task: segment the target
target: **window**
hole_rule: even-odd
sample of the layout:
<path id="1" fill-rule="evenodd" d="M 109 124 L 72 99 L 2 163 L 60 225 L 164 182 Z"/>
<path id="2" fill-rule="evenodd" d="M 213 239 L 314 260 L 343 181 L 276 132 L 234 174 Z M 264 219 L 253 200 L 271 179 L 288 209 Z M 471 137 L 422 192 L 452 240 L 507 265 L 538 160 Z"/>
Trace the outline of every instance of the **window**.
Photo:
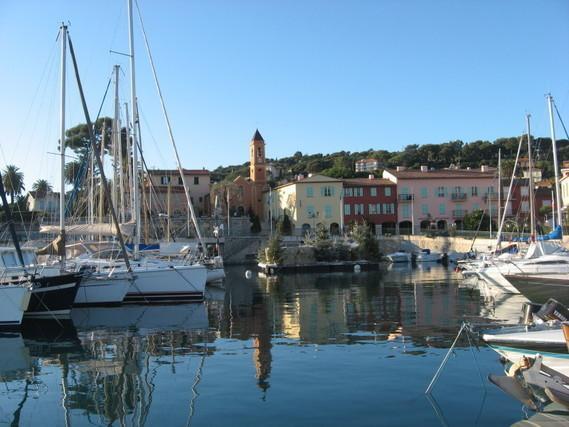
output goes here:
<path id="1" fill-rule="evenodd" d="M 351 205 L 349 204 L 344 204 L 344 215 L 351 215 Z"/>
<path id="2" fill-rule="evenodd" d="M 490 194 L 494 194 L 494 187 L 488 187 L 487 189 L 487 193 Z"/>
<path id="3" fill-rule="evenodd" d="M 529 188 L 526 186 L 522 186 L 521 189 L 521 195 L 522 197 L 525 196 L 527 197 L 529 194 Z"/>
<path id="4" fill-rule="evenodd" d="M 390 197 L 392 194 L 392 188 L 390 187 L 385 187 L 384 192 L 385 196 Z"/>
<path id="5" fill-rule="evenodd" d="M 309 197 L 313 197 L 313 187 L 311 186 L 307 186 L 306 189 L 306 197 L 311 198 Z"/>
<path id="6" fill-rule="evenodd" d="M 332 218 L 332 207 L 330 205 L 326 205 L 325 208 L 325 218 Z"/>
<path id="7" fill-rule="evenodd" d="M 178 177 L 178 185 L 184 185 L 183 181 L 181 177 Z"/>
<path id="8" fill-rule="evenodd" d="M 401 192 L 400 194 L 404 194 L 405 195 L 410 194 L 409 189 L 408 187 L 402 187 Z"/>
<path id="9" fill-rule="evenodd" d="M 316 215 L 316 213 L 313 205 L 308 205 L 306 209 L 307 215 L 310 218 L 314 218 Z"/>
<path id="10" fill-rule="evenodd" d="M 426 204 L 422 204 L 421 207 L 421 212 L 423 215 L 427 215 L 429 212 L 428 205 Z"/>
<path id="11" fill-rule="evenodd" d="M 423 198 L 427 198 L 428 196 L 428 188 L 424 187 L 421 187 L 420 192 L 420 196 Z"/>
<path id="12" fill-rule="evenodd" d="M 355 188 L 354 189 L 354 196 L 357 197 L 362 197 L 363 195 L 363 187 L 357 187 Z"/>
<path id="13" fill-rule="evenodd" d="M 334 188 L 330 186 L 325 186 L 321 187 L 321 196 L 328 197 L 330 197 L 334 195 Z"/>
<path id="14" fill-rule="evenodd" d="M 475 211 L 480 210 L 480 205 L 477 203 L 473 203 L 472 206 L 472 210 Z"/>
<path id="15" fill-rule="evenodd" d="M 471 196 L 477 196 L 478 194 L 478 187 L 476 186 L 472 186 L 471 189 Z"/>
<path id="16" fill-rule="evenodd" d="M 370 215 L 373 215 L 379 213 L 376 210 L 376 204 L 369 204 L 368 207 L 368 211 Z"/>
<path id="17" fill-rule="evenodd" d="M 161 184 L 164 185 L 168 185 L 170 183 L 171 179 L 171 177 L 169 176 L 161 176 Z"/>
<path id="18" fill-rule="evenodd" d="M 377 187 L 371 187 L 370 190 L 370 196 L 372 197 L 376 197 L 377 195 Z"/>
<path id="19" fill-rule="evenodd" d="M 443 215 L 446 214 L 446 204 L 442 203 L 440 204 L 439 205 L 439 214 Z"/>
<path id="20" fill-rule="evenodd" d="M 393 203 L 384 203 L 383 206 L 383 213 L 386 214 L 394 214 L 395 212 L 395 204 Z"/>
<path id="21" fill-rule="evenodd" d="M 194 185 L 199 185 L 199 177 L 197 176 L 195 176 L 193 180 L 194 181 Z"/>
<path id="22" fill-rule="evenodd" d="M 353 195 L 353 188 L 344 188 L 344 196 L 347 197 L 352 197 Z"/>
<path id="23" fill-rule="evenodd" d="M 402 217 L 404 218 L 408 218 L 411 216 L 410 213 L 410 205 L 408 204 L 399 205 L 401 206 Z"/>
<path id="24" fill-rule="evenodd" d="M 440 198 L 444 198 L 445 196 L 446 190 L 445 192 L 445 188 L 446 187 L 441 186 L 437 187 L 437 196 Z"/>
<path id="25" fill-rule="evenodd" d="M 362 204 L 354 204 L 354 214 L 357 215 L 364 215 L 364 205 Z"/>
<path id="26" fill-rule="evenodd" d="M 459 194 L 462 193 L 462 189 L 461 186 L 455 186 L 454 188 L 454 192 L 455 194 Z"/>

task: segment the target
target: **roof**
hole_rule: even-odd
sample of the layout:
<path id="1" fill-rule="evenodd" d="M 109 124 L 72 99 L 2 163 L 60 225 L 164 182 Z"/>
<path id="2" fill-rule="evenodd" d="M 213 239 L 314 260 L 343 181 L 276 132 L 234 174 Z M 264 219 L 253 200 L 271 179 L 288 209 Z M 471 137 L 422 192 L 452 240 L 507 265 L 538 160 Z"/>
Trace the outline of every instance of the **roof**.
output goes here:
<path id="1" fill-rule="evenodd" d="M 178 169 L 155 169 L 151 170 L 147 170 L 150 175 L 170 175 L 179 174 L 179 173 Z M 184 173 L 184 175 L 210 175 L 210 171 L 205 169 L 183 169 Z"/>
<path id="2" fill-rule="evenodd" d="M 295 184 L 316 183 L 340 183 L 343 181 L 338 179 L 321 175 L 313 175 L 302 179 L 289 182 L 275 187 L 275 189 L 281 188 Z"/>
<path id="3" fill-rule="evenodd" d="M 263 141 L 264 143 L 264 140 L 260 133 L 258 129 L 256 129 L 254 136 L 253 135 L 252 141 Z"/>
<path id="4" fill-rule="evenodd" d="M 497 169 L 489 167 L 487 171 L 483 172 L 479 169 L 452 169 L 430 170 L 425 171 L 417 170 L 406 170 L 400 171 L 389 169 L 385 171 L 400 179 L 446 179 L 469 178 L 493 178 Z"/>
<path id="5" fill-rule="evenodd" d="M 351 179 L 344 179 L 342 180 L 345 185 L 352 185 L 371 186 L 384 185 L 395 186 L 396 184 L 390 180 L 379 178 L 370 179 L 368 178 L 353 178 Z"/>

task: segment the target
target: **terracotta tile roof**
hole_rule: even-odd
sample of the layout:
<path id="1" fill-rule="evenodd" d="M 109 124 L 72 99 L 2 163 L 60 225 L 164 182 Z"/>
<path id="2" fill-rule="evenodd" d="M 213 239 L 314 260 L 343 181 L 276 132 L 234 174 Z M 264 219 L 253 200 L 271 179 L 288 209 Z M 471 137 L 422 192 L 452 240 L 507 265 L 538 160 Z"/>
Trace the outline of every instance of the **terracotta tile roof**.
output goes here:
<path id="1" fill-rule="evenodd" d="M 342 179 L 344 185 L 350 185 L 373 186 L 379 186 L 384 185 L 395 186 L 396 184 L 390 180 L 379 178 L 370 179 L 368 178 L 353 178 L 351 179 Z"/>
<path id="2" fill-rule="evenodd" d="M 179 171 L 176 169 L 170 169 L 166 170 L 162 169 L 154 169 L 152 170 L 148 170 L 148 173 L 152 175 L 178 175 Z M 183 169 L 185 175 L 210 175 L 210 171 L 205 169 Z"/>
<path id="3" fill-rule="evenodd" d="M 496 172 L 496 168 L 488 168 L 488 171 L 483 172 L 479 169 L 445 169 L 421 171 L 419 170 L 407 170 L 399 171 L 390 169 L 386 169 L 387 172 L 400 179 L 446 179 L 469 178 L 493 178 Z"/>

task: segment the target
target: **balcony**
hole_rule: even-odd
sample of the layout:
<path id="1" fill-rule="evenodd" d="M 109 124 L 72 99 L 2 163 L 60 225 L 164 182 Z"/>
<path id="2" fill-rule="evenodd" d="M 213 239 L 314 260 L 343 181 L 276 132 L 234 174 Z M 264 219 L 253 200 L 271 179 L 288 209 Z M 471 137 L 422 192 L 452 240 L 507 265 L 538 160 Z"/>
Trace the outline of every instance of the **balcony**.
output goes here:
<path id="1" fill-rule="evenodd" d="M 496 192 L 492 193 L 485 193 L 483 197 L 483 198 L 485 202 L 489 200 L 496 201 L 498 200 L 498 193 Z"/>
<path id="2" fill-rule="evenodd" d="M 466 210 L 453 210 L 452 212 L 452 216 L 455 218 L 464 218 L 467 212 Z"/>
<path id="3" fill-rule="evenodd" d="M 409 202 L 415 199 L 413 194 L 399 194 L 398 197 L 399 202 Z"/>
<path id="4" fill-rule="evenodd" d="M 451 199 L 454 201 L 462 201 L 466 200 L 467 196 L 467 194 L 463 192 L 455 192 L 451 194 Z"/>

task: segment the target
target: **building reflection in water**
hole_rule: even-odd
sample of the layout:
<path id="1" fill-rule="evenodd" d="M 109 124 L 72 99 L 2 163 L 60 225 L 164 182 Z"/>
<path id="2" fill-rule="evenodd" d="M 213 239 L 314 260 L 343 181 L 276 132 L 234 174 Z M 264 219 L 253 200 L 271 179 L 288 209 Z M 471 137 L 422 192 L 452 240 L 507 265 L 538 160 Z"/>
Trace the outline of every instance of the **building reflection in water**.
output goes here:
<path id="1" fill-rule="evenodd" d="M 83 417 L 95 424 L 143 425 L 156 420 L 149 415 L 154 402 L 161 401 L 173 391 L 168 387 L 185 381 L 182 393 L 175 396 L 177 400 L 183 399 L 189 422 L 198 409 L 199 386 L 203 374 L 207 373 L 207 358 L 216 354 L 215 342 L 243 341 L 252 358 L 256 386 L 265 400 L 271 385 L 275 344 L 351 344 L 369 341 L 380 342 L 399 341 L 417 347 L 449 347 L 463 318 L 476 319 L 485 313 L 484 301 L 476 291 L 458 286 L 451 270 L 438 267 L 410 271 L 394 269 L 388 271 L 357 274 L 311 274 L 286 275 L 268 279 L 257 277 L 247 281 L 241 273 L 228 276 L 226 290 L 203 304 L 80 309 L 72 311 L 72 323 L 66 326 L 46 327 L 46 323 L 27 323 L 21 334 L 0 334 L 0 374 L 8 390 L 1 397 L 0 423 L 24 423 L 29 395 L 51 381 L 48 373 L 58 372 L 63 416 L 54 424 L 72 424 L 73 417 Z M 192 372 L 187 375 L 191 360 Z"/>

